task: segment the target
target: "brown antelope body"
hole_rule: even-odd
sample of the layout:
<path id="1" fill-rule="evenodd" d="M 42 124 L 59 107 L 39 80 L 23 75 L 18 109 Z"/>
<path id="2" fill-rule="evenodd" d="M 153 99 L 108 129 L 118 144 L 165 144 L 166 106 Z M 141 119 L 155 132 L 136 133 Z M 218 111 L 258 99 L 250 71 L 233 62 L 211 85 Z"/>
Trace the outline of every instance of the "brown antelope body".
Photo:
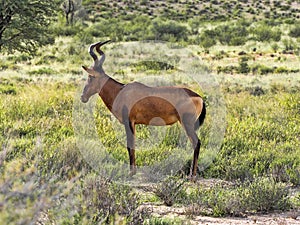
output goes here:
<path id="1" fill-rule="evenodd" d="M 200 141 L 196 134 L 196 130 L 204 121 L 206 113 L 205 105 L 203 99 L 196 93 L 186 88 L 174 87 L 150 87 L 138 82 L 129 83 L 125 85 L 109 77 L 103 70 L 102 65 L 105 59 L 105 55 L 100 47 L 109 41 L 92 44 L 89 48 L 89 52 L 94 60 L 94 64 L 92 68 L 82 67 L 88 72 L 89 76 L 81 97 L 82 102 L 87 102 L 92 95 L 98 93 L 107 107 L 112 113 L 125 127 L 127 139 L 127 147 L 129 155 L 131 174 L 135 174 L 136 170 L 135 155 L 135 125 L 139 124 L 159 126 L 170 125 L 179 121 L 183 127 L 193 146 L 194 152 L 193 164 L 191 174 L 192 179 L 196 176 L 197 168 L 197 164 L 200 148 Z M 100 61 L 94 51 L 94 47 L 101 56 Z"/>

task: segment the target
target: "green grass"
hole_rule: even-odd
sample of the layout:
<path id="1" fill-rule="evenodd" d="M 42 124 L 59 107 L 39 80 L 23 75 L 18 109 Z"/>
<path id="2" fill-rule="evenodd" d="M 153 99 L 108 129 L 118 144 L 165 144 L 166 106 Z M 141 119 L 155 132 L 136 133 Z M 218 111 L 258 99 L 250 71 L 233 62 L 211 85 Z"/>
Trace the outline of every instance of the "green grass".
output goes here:
<path id="1" fill-rule="evenodd" d="M 81 197 L 81 182 L 73 184 L 72 180 L 76 180 L 94 173 L 92 169 L 83 158 L 76 145 L 72 124 L 72 112 L 74 93 L 78 88 L 76 83 L 71 84 L 58 81 L 24 82 L 14 78 L 9 80 L 2 79 L 1 84 L 3 89 L 15 87 L 16 92 L 2 92 L 0 100 L 1 109 L 0 114 L 1 121 L 0 125 L 2 150 L 1 187 L 7 187 L 8 183 L 12 185 L 2 193 L 0 202 L 4 202 L 4 208 L 1 212 L 0 216 L 3 221 L 10 221 L 13 217 L 15 221 L 21 221 L 21 217 L 30 218 L 37 215 L 46 208 L 51 212 L 54 220 L 61 221 L 60 211 L 69 209 L 56 209 L 53 198 L 61 191 L 68 196 L 73 188 L 79 191 L 73 199 L 74 204 L 78 204 Z M 287 89 L 274 92 L 267 90 L 265 94 L 258 96 L 253 95 L 248 89 L 242 88 L 240 92 L 229 92 L 224 94 L 227 106 L 227 128 L 225 138 L 221 149 L 213 163 L 201 174 L 207 178 L 216 177 L 233 181 L 237 180 L 246 181 L 262 176 L 272 176 L 272 185 L 279 185 L 283 182 L 299 185 L 300 162 L 299 141 L 299 92 Z M 110 124 L 110 113 L 100 101 L 97 107 L 99 114 L 95 115 L 98 134 L 100 139 L 106 146 L 109 152 L 113 154 L 117 148 L 120 152 L 115 156 L 127 163 L 127 152 L 123 143 L 118 140 L 114 130 Z M 148 164 L 158 159 L 177 145 L 179 137 L 173 132 L 174 128 L 169 128 L 171 132 L 165 143 L 147 151 L 141 150 L 137 156 L 139 165 Z M 213 210 L 215 216 L 227 215 L 241 208 L 234 205 L 218 205 Z M 77 211 L 76 205 L 74 214 L 70 222 L 81 221 L 88 215 L 86 211 Z M 241 185 L 238 189 L 224 193 L 224 198 L 229 198 L 236 193 L 246 193 L 245 186 Z M 234 212 L 235 216 L 250 210 L 265 211 L 259 208 L 251 209 L 257 204 L 256 200 L 252 200 L 243 212 Z M 17 210 L 13 213 L 8 210 L 12 205 L 16 208 L 26 206 L 27 210 L 24 214 Z M 35 204 L 41 204 L 45 198 L 47 204 L 38 211 L 34 211 Z M 138 131 L 141 138 L 149 132 L 146 128 L 141 127 Z M 198 212 L 196 208 L 192 208 L 186 213 L 199 214 L 205 214 L 205 212 Z M 13 197 L 8 198 L 3 196 L 15 196 L 17 192 L 25 194 L 18 200 Z M 220 198 L 199 204 L 208 204 L 207 207 L 212 207 L 210 201 L 224 201 Z M 263 204 L 269 205 L 270 201 L 262 196 Z M 286 205 L 275 208 L 286 209 L 291 206 Z M 182 204 L 190 205 L 182 200 L 177 200 Z M 206 134 L 201 132 L 201 136 L 205 140 Z M 214 190 L 222 194 L 222 188 Z M 243 194 L 238 198 L 246 200 Z M 172 201 L 176 202 L 176 192 Z M 294 205 L 299 204 L 294 197 Z M 43 183 L 47 185 L 40 189 Z M 229 206 L 230 210 L 226 211 Z"/>
<path id="2" fill-rule="evenodd" d="M 299 186 L 299 174 L 300 170 L 299 163 L 299 143 L 298 139 L 299 135 L 299 93 L 294 93 L 288 94 L 286 93 L 266 94 L 262 96 L 252 96 L 248 93 L 242 92 L 241 93 L 227 96 L 228 101 L 228 119 L 227 134 L 224 139 L 223 146 L 214 165 L 208 170 L 210 175 L 214 174 L 218 177 L 227 177 L 227 179 L 242 179 L 255 176 L 253 175 L 271 174 L 279 180 L 293 183 Z"/>

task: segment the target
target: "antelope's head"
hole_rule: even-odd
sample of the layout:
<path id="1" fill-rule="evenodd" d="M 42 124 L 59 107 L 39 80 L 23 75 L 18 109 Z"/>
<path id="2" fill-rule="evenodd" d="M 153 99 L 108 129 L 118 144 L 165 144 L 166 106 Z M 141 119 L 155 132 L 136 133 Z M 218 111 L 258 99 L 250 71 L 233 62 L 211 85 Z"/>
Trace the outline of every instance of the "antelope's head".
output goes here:
<path id="1" fill-rule="evenodd" d="M 105 59 L 105 55 L 103 51 L 99 48 L 103 45 L 110 41 L 110 40 L 104 42 L 100 42 L 90 45 L 88 51 L 94 60 L 94 64 L 90 67 L 82 66 L 84 70 L 88 72 L 88 78 L 83 90 L 81 97 L 81 101 L 84 103 L 88 102 L 89 98 L 93 95 L 100 92 L 101 91 L 103 78 L 107 78 L 108 77 L 105 73 L 102 67 L 103 63 Z M 98 59 L 98 57 L 94 52 L 94 48 L 96 48 L 96 51 L 101 55 L 100 59 Z"/>

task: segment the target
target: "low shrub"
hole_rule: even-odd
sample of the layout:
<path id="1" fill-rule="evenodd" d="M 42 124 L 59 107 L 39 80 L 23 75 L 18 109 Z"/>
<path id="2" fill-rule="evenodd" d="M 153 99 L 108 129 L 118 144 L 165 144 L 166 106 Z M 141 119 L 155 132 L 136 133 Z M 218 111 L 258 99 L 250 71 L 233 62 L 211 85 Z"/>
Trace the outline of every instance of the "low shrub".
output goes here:
<path id="1" fill-rule="evenodd" d="M 204 48 L 207 49 L 213 46 L 217 43 L 216 40 L 215 35 L 216 37 L 215 31 L 211 30 L 205 30 L 200 36 L 196 38 L 195 43 L 198 44 Z"/>
<path id="2" fill-rule="evenodd" d="M 253 66 L 252 65 L 251 70 L 253 74 L 265 75 L 271 73 L 275 72 L 274 71 L 274 68 L 273 67 L 269 67 L 261 64 L 258 64 Z"/>
<path id="3" fill-rule="evenodd" d="M 298 48 L 299 50 L 298 45 L 292 38 L 286 38 L 282 40 L 282 42 L 284 46 L 283 54 L 284 53 L 293 53 L 294 50 L 295 52 Z"/>
<path id="4" fill-rule="evenodd" d="M 296 38 L 300 37 L 300 25 L 298 24 L 294 26 L 294 28 L 293 26 L 289 32 L 289 36 Z"/>
<path id="5" fill-rule="evenodd" d="M 164 218 L 155 217 L 151 217 L 149 220 L 145 221 L 144 225 L 184 225 L 182 224 L 187 225 L 191 224 L 190 223 L 186 221 L 182 220 L 179 218 L 168 218 L 164 217 Z"/>
<path id="6" fill-rule="evenodd" d="M 138 194 L 134 193 L 129 186 L 118 185 L 110 182 L 108 180 L 98 177 L 91 176 L 86 178 L 83 184 L 82 193 L 83 203 L 86 207 L 86 211 L 83 213 L 87 216 L 92 216 L 96 222 L 104 221 L 108 224 L 116 219 L 116 215 L 124 216 L 129 219 L 130 218 L 135 218 L 134 214 L 137 213 L 137 209 L 139 205 L 139 198 Z"/>
<path id="7" fill-rule="evenodd" d="M 251 181 L 246 182 L 242 185 L 243 189 L 242 191 L 241 198 L 244 203 L 245 207 L 247 211 L 262 212 L 268 212 L 276 210 L 287 210 L 291 208 L 291 205 L 288 196 L 289 192 L 287 184 L 281 183 L 282 182 L 277 182 L 271 177 L 259 177 Z"/>
<path id="8" fill-rule="evenodd" d="M 33 70 L 28 72 L 29 75 L 47 75 L 56 74 L 57 72 L 51 68 L 47 67 L 43 67 L 36 70 Z"/>
<path id="9" fill-rule="evenodd" d="M 239 61 L 239 65 L 237 66 L 233 65 L 225 66 L 220 66 L 216 67 L 217 73 L 222 73 L 233 74 L 238 73 L 245 74 L 249 74 L 250 72 L 255 75 L 265 75 L 273 73 L 279 74 L 282 73 L 298 73 L 300 70 L 298 69 L 289 69 L 285 67 L 271 67 L 261 64 L 256 64 L 249 66 L 247 62 L 248 61 L 247 57 L 242 57 Z"/>
<path id="10" fill-rule="evenodd" d="M 237 46 L 239 45 L 243 45 L 246 41 L 247 40 L 248 32 L 245 27 L 237 25 L 233 26 L 227 25 L 220 25 L 222 26 L 218 26 L 215 30 L 216 35 L 217 33 L 217 37 L 221 44 Z"/>
<path id="11" fill-rule="evenodd" d="M 260 96 L 265 94 L 265 90 L 260 86 L 257 86 L 253 87 L 248 87 L 244 89 L 249 92 L 251 95 L 256 96 Z"/>
<path id="12" fill-rule="evenodd" d="M 244 56 L 240 58 L 239 61 L 239 66 L 237 68 L 237 72 L 239 73 L 246 74 L 250 72 L 250 68 L 248 64 L 248 62 L 249 58 L 246 56 Z"/>
<path id="13" fill-rule="evenodd" d="M 171 70 L 175 68 L 174 66 L 165 62 L 157 61 L 141 61 L 132 65 L 138 73 L 138 71 L 147 71 L 149 70 L 154 71 L 167 70 Z"/>
<path id="14" fill-rule="evenodd" d="M 1 81 L 0 83 L 0 94 L 12 95 L 16 95 L 17 94 L 17 90 L 15 86 L 12 84 L 1 84 Z"/>
<path id="15" fill-rule="evenodd" d="M 81 23 L 77 23 L 73 25 L 67 26 L 65 24 L 61 23 L 58 22 L 51 27 L 51 31 L 58 36 L 74 36 L 83 30 L 83 27 Z"/>
<path id="16" fill-rule="evenodd" d="M 25 53 L 21 53 L 23 54 L 13 55 L 11 55 L 7 57 L 7 60 L 12 61 L 15 63 L 25 62 L 31 60 L 32 58 L 33 57 Z"/>
<path id="17" fill-rule="evenodd" d="M 198 215 L 223 216 L 229 215 L 234 216 L 240 216 L 251 213 L 264 212 L 269 212 L 277 210 L 286 210 L 291 209 L 292 205 L 288 196 L 289 192 L 286 184 L 282 183 L 277 183 L 273 178 L 267 177 L 258 177 L 250 181 L 250 180 L 231 186 L 218 185 L 208 188 L 201 187 L 196 189 L 189 194 L 190 206 L 186 209 L 187 214 L 193 216 Z"/>
<path id="18" fill-rule="evenodd" d="M 253 35 L 255 40 L 258 41 L 263 42 L 267 42 L 272 41 L 272 40 L 276 42 L 280 41 L 281 37 L 281 33 L 280 29 L 272 26 L 265 23 L 263 23 L 259 25 L 251 29 L 250 28 L 250 33 Z"/>
<path id="19" fill-rule="evenodd" d="M 237 70 L 237 66 L 231 65 L 227 66 L 223 66 L 225 67 L 219 66 L 217 68 L 217 73 L 223 73 L 232 74 L 236 72 Z"/>
<path id="20" fill-rule="evenodd" d="M 183 185 L 185 182 L 184 180 L 177 177 L 171 176 L 164 180 L 159 184 L 157 186 L 155 190 L 155 194 L 163 201 L 165 205 L 170 206 L 172 206 L 174 203 L 179 202 L 181 201 L 185 194 L 184 190 L 183 189 Z"/>
<path id="21" fill-rule="evenodd" d="M 256 65 L 251 66 L 251 70 L 253 74 L 266 75 L 266 74 L 275 73 L 279 74 L 282 73 L 295 73 L 299 72 L 299 69 L 289 69 L 285 67 L 269 67 L 265 65 L 260 64 L 256 64 Z"/>
<path id="22" fill-rule="evenodd" d="M 189 33 L 187 27 L 181 24 L 171 20 L 167 21 L 163 21 L 158 19 L 153 21 L 151 29 L 155 38 L 156 39 L 166 41 L 174 42 L 183 41 L 187 41 Z"/>

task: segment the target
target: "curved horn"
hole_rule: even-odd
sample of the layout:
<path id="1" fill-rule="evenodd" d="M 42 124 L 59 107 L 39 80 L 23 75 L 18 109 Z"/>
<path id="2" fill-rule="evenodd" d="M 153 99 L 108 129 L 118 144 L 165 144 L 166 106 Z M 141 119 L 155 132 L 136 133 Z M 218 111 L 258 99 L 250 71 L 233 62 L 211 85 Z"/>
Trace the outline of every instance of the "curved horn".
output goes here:
<path id="1" fill-rule="evenodd" d="M 88 50 L 89 54 L 91 55 L 94 60 L 95 61 L 99 60 L 98 59 L 97 55 L 95 54 L 93 50 L 94 50 L 95 46 L 96 47 L 96 51 L 101 55 L 104 54 L 100 49 L 101 46 L 111 41 L 112 40 L 108 40 L 104 42 L 98 42 L 90 45 L 90 46 Z"/>
<path id="2" fill-rule="evenodd" d="M 104 42 L 98 42 L 96 45 L 96 50 L 100 55 L 104 54 L 103 51 L 101 51 L 100 47 L 105 44 L 111 41 L 112 40 L 108 40 Z"/>
<path id="3" fill-rule="evenodd" d="M 96 54 L 95 54 L 93 50 L 95 47 L 96 46 L 102 43 L 100 42 L 93 44 L 90 45 L 88 51 L 90 55 L 91 55 L 94 60 L 94 61 L 98 60 L 98 58 Z"/>

